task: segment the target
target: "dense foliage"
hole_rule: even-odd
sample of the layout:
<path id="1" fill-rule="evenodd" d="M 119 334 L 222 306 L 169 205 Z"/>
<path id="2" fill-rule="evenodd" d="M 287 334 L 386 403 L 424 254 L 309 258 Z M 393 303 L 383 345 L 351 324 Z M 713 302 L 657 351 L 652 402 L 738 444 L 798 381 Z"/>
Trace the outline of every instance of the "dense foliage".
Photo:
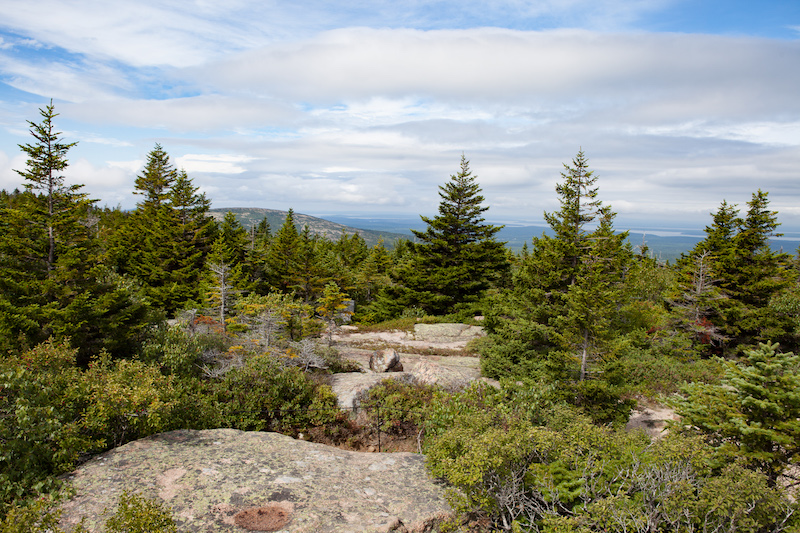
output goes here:
<path id="1" fill-rule="evenodd" d="M 431 473 L 449 483 L 452 506 L 461 512 L 453 526 L 482 531 L 798 531 L 795 475 L 798 459 L 800 296 L 796 259 L 768 246 L 780 225 L 764 191 L 754 192 L 743 217 L 735 205 L 723 202 L 706 229 L 706 238 L 673 265 L 659 263 L 642 247 L 637 252 L 614 226 L 615 212 L 600 201 L 597 180 L 582 150 L 564 170 L 556 190 L 560 208 L 544 215 L 551 229 L 515 255 L 494 238 L 500 228 L 486 223 L 480 187 L 462 155 L 460 171 L 441 187 L 439 212 L 412 241 L 370 247 L 357 235 L 328 239 L 296 226 L 292 209 L 274 235 L 266 220 L 248 229 L 229 213 L 220 223 L 209 216 L 210 201 L 156 144 L 134 186 L 141 200 L 133 212 L 97 207 L 78 184 L 66 184 L 63 174 L 71 147 L 54 128 L 53 103 L 41 110 L 41 123 L 29 123 L 33 142 L 19 147 L 27 156 L 23 191 L 0 191 L 0 515 L 0 531 L 58 531 L 56 509 L 45 495 L 59 493 L 59 476 L 92 455 L 151 434 L 174 429 L 224 427 L 346 437 L 361 423 L 395 436 L 410 435 L 426 452 Z M 471 320 L 479 312 L 490 335 L 475 343 L 484 375 L 501 380 L 501 387 L 473 386 L 461 391 L 390 380 L 362 397 L 366 414 L 356 421 L 341 414 L 325 375 L 354 369 L 331 347 L 333 330 L 350 318 L 363 326 L 391 318 L 383 327 L 410 327 L 419 320 Z M 107 531 L 175 530 L 167 510 L 135 495 L 125 495 Z M 684 419 L 658 441 L 622 428 L 637 401 L 669 401 Z"/>

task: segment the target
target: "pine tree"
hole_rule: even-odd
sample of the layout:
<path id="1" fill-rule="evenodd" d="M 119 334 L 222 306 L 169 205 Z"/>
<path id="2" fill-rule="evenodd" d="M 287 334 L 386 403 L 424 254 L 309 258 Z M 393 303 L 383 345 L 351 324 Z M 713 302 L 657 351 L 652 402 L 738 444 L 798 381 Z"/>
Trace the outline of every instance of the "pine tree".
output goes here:
<path id="1" fill-rule="evenodd" d="M 67 152 L 78 143 L 65 143 L 60 140 L 61 133 L 56 131 L 52 120 L 57 116 L 51 99 L 50 104 L 39 111 L 43 122 L 37 123 L 29 121 L 30 131 L 36 142 L 32 144 L 18 145 L 28 156 L 26 170 L 16 172 L 25 179 L 25 189 L 29 194 L 24 197 L 28 204 L 24 209 L 29 225 L 37 226 L 47 234 L 46 256 L 42 257 L 48 277 L 53 272 L 57 256 L 62 250 L 57 250 L 59 244 L 71 243 L 85 235 L 85 228 L 81 227 L 80 221 L 86 210 L 93 202 L 88 199 L 86 194 L 79 192 L 83 185 L 66 185 L 64 176 L 60 173 L 68 167 Z"/>
<path id="2" fill-rule="evenodd" d="M 630 247 L 625 242 L 628 233 L 615 234 L 613 227 L 614 214 L 607 206 L 599 209 L 601 217 L 599 227 L 591 233 L 581 256 L 564 258 L 577 266 L 572 276 L 572 282 L 567 288 L 561 300 L 563 307 L 561 314 L 553 318 L 554 332 L 553 338 L 557 340 L 561 348 L 576 353 L 580 363 L 579 380 L 584 381 L 593 364 L 601 363 L 615 334 L 613 321 L 616 316 L 622 293 L 623 279 L 631 257 Z"/>
<path id="3" fill-rule="evenodd" d="M 160 208 L 163 203 L 167 202 L 171 194 L 171 187 L 178 177 L 178 172 L 170 160 L 169 156 L 160 144 L 156 143 L 153 149 L 149 152 L 143 173 L 136 177 L 134 194 L 141 195 L 145 198 L 137 205 L 147 211 Z"/>
<path id="4" fill-rule="evenodd" d="M 737 457 L 741 457 L 767 475 L 771 486 L 776 486 L 781 475 L 796 477 L 787 467 L 797 464 L 800 453 L 800 396 L 797 392 L 800 387 L 800 357 L 792 353 L 780 353 L 776 344 L 761 344 L 755 349 L 745 351 L 746 359 L 741 363 L 725 361 L 725 376 L 720 385 L 692 384 L 681 389 L 685 398 L 675 398 L 676 411 L 682 416 L 681 426 L 687 431 L 700 430 L 713 446 L 717 447 L 725 461 L 730 460 L 731 446 Z"/>
<path id="5" fill-rule="evenodd" d="M 791 346 L 796 342 L 793 327 L 783 315 L 774 312 L 769 304 L 774 298 L 791 289 L 794 272 L 788 255 L 774 252 L 769 245 L 769 237 L 781 235 L 775 232 L 779 225 L 776 212 L 768 209 L 768 194 L 760 190 L 753 194 L 745 217 L 741 218 L 736 206 L 723 201 L 718 211 L 713 214 L 713 223 L 705 228 L 706 237 L 686 256 L 677 263 L 683 270 L 683 291 L 691 291 L 690 274 L 698 257 L 707 256 L 708 267 L 713 273 L 719 293 L 726 297 L 717 301 L 705 318 L 710 329 L 720 334 L 715 348 L 720 353 L 724 350 L 735 351 L 759 342 L 778 341 Z"/>
<path id="6" fill-rule="evenodd" d="M 316 300 L 322 293 L 325 286 L 330 280 L 330 271 L 326 267 L 328 262 L 335 260 L 331 254 L 327 254 L 321 249 L 319 238 L 315 235 L 311 235 L 309 227 L 305 226 L 299 237 L 296 250 L 288 272 L 289 287 L 307 304 Z"/>
<path id="7" fill-rule="evenodd" d="M 404 307 L 419 306 L 430 314 L 444 314 L 475 303 L 482 297 L 486 290 L 499 282 L 509 270 L 503 242 L 496 241 L 496 235 L 503 227 L 487 224 L 482 215 L 489 208 L 482 205 L 485 199 L 480 193 L 481 189 L 470 169 L 468 160 L 462 155 L 459 173 L 450 176 L 450 180 L 439 188 L 440 203 L 438 210 L 439 214 L 433 218 L 421 217 L 428 226 L 425 231 L 412 230 L 418 241 L 413 247 L 414 253 L 413 260 L 400 269 L 395 278 L 400 287 L 395 293 L 396 298 Z"/>
<path id="8" fill-rule="evenodd" d="M 246 260 L 249 269 L 251 280 L 251 288 L 254 293 L 264 295 L 268 294 L 270 289 L 269 284 L 267 268 L 267 260 L 272 240 L 270 225 L 267 218 L 265 216 L 257 225 L 251 228 L 249 244 L 247 249 Z"/>
<path id="9" fill-rule="evenodd" d="M 221 236 L 214 243 L 207 262 L 208 275 L 206 285 L 206 304 L 218 318 L 223 333 L 227 333 L 227 323 L 226 318 L 234 303 L 236 296 L 242 292 L 241 287 L 243 280 L 241 264 L 229 264 L 225 258 L 231 254 Z"/>
<path id="10" fill-rule="evenodd" d="M 557 213 L 544 213 L 545 220 L 555 233 L 555 240 L 560 250 L 563 280 L 562 287 L 574 284 L 577 271 L 588 242 L 587 225 L 593 222 L 598 216 L 601 204 L 597 199 L 598 189 L 595 185 L 597 180 L 592 171 L 588 171 L 588 161 L 581 149 L 573 160 L 573 166 L 564 164 L 565 172 L 560 173 L 564 181 L 556 186 L 561 208 Z"/>

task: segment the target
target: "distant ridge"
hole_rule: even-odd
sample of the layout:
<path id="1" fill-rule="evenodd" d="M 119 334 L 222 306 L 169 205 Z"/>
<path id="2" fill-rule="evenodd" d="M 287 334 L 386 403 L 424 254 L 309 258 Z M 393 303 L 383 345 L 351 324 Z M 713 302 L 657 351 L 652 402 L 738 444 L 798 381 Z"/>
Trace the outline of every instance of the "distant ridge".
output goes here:
<path id="1" fill-rule="evenodd" d="M 382 240 L 387 248 L 392 248 L 397 241 L 402 238 L 409 238 L 409 235 L 397 233 L 357 228 L 315 217 L 294 212 L 294 219 L 299 232 L 307 225 L 311 233 L 333 241 L 338 240 L 343 233 L 347 235 L 359 234 L 370 247 L 376 245 Z M 209 214 L 218 221 L 222 221 L 226 213 L 232 212 L 243 227 L 248 230 L 258 225 L 266 217 L 272 234 L 276 233 L 284 223 L 288 212 L 279 210 L 260 208 L 215 208 L 209 210 Z"/>

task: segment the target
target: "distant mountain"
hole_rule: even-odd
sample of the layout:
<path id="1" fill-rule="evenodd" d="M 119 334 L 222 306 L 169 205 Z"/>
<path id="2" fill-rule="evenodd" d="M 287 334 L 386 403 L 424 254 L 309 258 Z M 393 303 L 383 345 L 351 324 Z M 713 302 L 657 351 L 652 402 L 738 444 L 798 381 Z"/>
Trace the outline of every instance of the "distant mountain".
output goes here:
<path id="1" fill-rule="evenodd" d="M 408 238 L 408 235 L 378 230 L 357 228 L 304 214 L 294 213 L 295 224 L 300 232 L 307 224 L 311 233 L 336 241 L 343 233 L 348 235 L 359 234 L 370 247 L 375 245 L 382 240 L 387 248 L 392 248 L 399 238 Z M 243 227 L 249 230 L 257 225 L 266 217 L 272 234 L 276 233 L 284 223 L 287 215 L 287 211 L 259 208 L 216 208 L 209 210 L 209 214 L 218 221 L 222 221 L 227 212 L 232 212 Z"/>

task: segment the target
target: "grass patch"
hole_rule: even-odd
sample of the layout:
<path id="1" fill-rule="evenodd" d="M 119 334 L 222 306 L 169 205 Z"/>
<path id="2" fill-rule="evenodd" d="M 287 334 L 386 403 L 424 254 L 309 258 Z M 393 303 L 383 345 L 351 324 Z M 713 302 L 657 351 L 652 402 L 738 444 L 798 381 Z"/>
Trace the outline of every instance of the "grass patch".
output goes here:
<path id="1" fill-rule="evenodd" d="M 414 330 L 414 325 L 421 322 L 417 317 L 402 317 L 373 324 L 357 324 L 359 332 L 371 332 L 394 331 L 396 330 L 409 332 Z"/>

